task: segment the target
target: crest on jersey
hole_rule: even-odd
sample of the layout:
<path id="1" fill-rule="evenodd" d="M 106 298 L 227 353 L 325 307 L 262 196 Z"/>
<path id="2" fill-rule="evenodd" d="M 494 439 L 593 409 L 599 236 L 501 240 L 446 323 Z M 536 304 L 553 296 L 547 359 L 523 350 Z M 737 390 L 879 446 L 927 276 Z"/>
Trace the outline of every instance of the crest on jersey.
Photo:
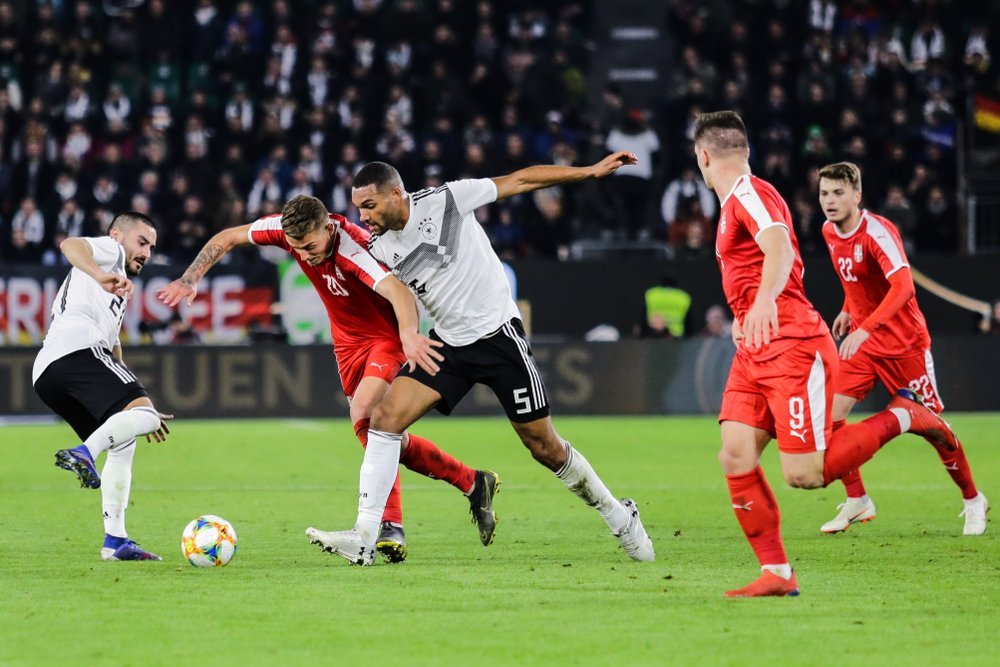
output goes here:
<path id="1" fill-rule="evenodd" d="M 430 241 L 434 239 L 437 235 L 438 229 L 436 225 L 430 222 L 426 222 L 420 225 L 420 230 L 422 237 L 426 240 Z"/>
<path id="2" fill-rule="evenodd" d="M 726 230 L 726 216 L 724 212 L 720 219 L 719 231 L 720 235 L 725 234 Z"/>
<path id="3" fill-rule="evenodd" d="M 863 251 L 863 247 L 861 243 L 856 243 L 854 247 L 854 261 L 857 263 L 862 263 L 864 256 Z"/>

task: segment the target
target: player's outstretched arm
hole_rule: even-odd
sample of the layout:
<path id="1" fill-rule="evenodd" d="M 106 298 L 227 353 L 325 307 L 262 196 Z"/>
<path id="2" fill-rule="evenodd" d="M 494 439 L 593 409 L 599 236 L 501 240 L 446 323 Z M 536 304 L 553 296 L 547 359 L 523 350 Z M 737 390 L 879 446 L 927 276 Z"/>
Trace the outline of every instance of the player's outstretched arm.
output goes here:
<path id="1" fill-rule="evenodd" d="M 503 198 L 548 187 L 559 184 L 575 182 L 593 178 L 603 178 L 613 173 L 621 166 L 637 164 L 637 158 L 633 153 L 626 151 L 619 151 L 609 155 L 599 162 L 589 166 L 581 167 L 550 165 L 540 165 L 528 167 L 493 179 L 497 187 L 497 199 Z"/>
<path id="2" fill-rule="evenodd" d="M 235 248 L 250 244 L 249 235 L 250 224 L 226 229 L 214 235 L 206 244 L 179 279 L 175 280 L 165 287 L 158 291 L 158 299 L 171 307 L 177 306 L 180 302 L 186 298 L 188 306 L 192 304 L 197 292 L 197 284 L 207 271 L 213 266 L 228 252 Z"/>
<path id="3" fill-rule="evenodd" d="M 61 242 L 60 249 L 71 265 L 92 277 L 105 291 L 119 296 L 130 297 L 134 288 L 132 282 L 123 275 L 106 271 L 99 266 L 94 258 L 93 249 L 87 241 L 78 237 L 70 237 Z"/>
<path id="4" fill-rule="evenodd" d="M 400 340 L 411 371 L 418 365 L 433 376 L 440 369 L 436 362 L 443 361 L 443 356 L 434 348 L 442 347 L 442 343 L 419 334 L 419 319 L 416 301 L 409 289 L 393 275 L 387 275 L 375 285 L 375 291 L 389 302 L 392 306 L 398 322 Z"/>

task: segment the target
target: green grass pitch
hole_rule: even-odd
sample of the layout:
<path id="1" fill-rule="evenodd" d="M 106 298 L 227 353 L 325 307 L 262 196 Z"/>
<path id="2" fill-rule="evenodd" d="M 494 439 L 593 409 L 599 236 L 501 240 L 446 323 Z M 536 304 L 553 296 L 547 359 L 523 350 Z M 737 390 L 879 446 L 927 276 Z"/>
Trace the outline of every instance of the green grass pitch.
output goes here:
<path id="1" fill-rule="evenodd" d="M 496 469 L 505 483 L 495 505 L 501 518 L 495 543 L 484 550 L 469 519 L 466 499 L 444 483 L 404 472 L 404 507 L 411 558 L 404 564 L 356 568 L 311 546 L 302 532 L 308 525 L 340 530 L 353 524 L 360 450 L 346 420 L 176 422 L 168 443 L 142 444 L 136 458 L 129 522 L 131 536 L 166 559 L 160 563 L 103 563 L 97 558 L 102 532 L 99 492 L 77 488 L 75 479 L 52 465 L 53 451 L 73 443 L 67 425 L 3 427 L 0 490 L 0 665 L 291 665 L 295 664 L 500 665 L 984 665 L 996 659 L 995 632 L 1000 622 L 1000 526 L 994 523 L 981 538 L 962 538 L 961 499 L 930 447 L 911 435 L 887 446 L 864 471 L 879 512 L 876 521 L 833 537 L 818 532 L 842 499 L 842 486 L 813 492 L 790 489 L 781 482 L 775 447 L 770 447 L 763 462 L 782 508 L 785 541 L 803 592 L 800 598 L 724 601 L 722 592 L 756 577 L 757 565 L 735 521 L 717 460 L 718 432 L 713 418 L 669 418 L 561 418 L 555 424 L 591 461 L 615 494 L 635 497 L 658 552 L 655 564 L 628 561 L 600 519 L 526 454 L 507 424 L 500 419 L 426 419 L 414 429 L 475 466 Z M 232 521 L 241 539 L 235 560 L 226 568 L 195 570 L 180 556 L 180 534 L 187 521 L 202 513 L 218 514 Z M 1000 415 L 949 415 L 964 441 L 981 489 L 1000 503 Z"/>

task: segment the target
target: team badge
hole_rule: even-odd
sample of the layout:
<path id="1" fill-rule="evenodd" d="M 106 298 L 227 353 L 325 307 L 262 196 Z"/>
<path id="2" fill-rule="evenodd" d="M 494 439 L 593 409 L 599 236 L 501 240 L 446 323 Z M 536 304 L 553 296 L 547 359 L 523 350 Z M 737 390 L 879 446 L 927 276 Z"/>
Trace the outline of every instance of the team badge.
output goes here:
<path id="1" fill-rule="evenodd" d="M 857 263 L 862 263 L 864 256 L 863 251 L 863 247 L 861 243 L 856 243 L 854 247 L 854 261 Z"/>
<path id="2" fill-rule="evenodd" d="M 720 218 L 719 233 L 720 235 L 724 235 L 726 231 L 726 216 L 724 212 Z"/>
<path id="3" fill-rule="evenodd" d="M 438 231 L 437 227 L 432 223 L 428 222 L 421 225 L 420 227 L 420 231 L 424 239 L 429 241 L 433 240 L 436 236 Z"/>

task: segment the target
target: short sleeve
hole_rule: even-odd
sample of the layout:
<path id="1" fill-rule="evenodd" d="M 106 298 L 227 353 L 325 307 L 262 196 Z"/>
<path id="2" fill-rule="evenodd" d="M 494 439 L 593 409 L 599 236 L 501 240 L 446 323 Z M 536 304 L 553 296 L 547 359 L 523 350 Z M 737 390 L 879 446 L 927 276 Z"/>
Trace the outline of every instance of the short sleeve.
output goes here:
<path id="1" fill-rule="evenodd" d="M 899 235 L 874 218 L 868 217 L 867 233 L 870 240 L 869 244 L 869 250 L 877 261 L 886 278 L 901 269 L 909 266 Z"/>
<path id="2" fill-rule="evenodd" d="M 360 244 L 352 235 L 341 229 L 337 261 L 337 265 L 342 267 L 363 282 L 372 289 L 391 273 L 371 255 L 365 246 Z"/>
<path id="3" fill-rule="evenodd" d="M 448 182 L 448 188 L 453 196 L 461 214 L 466 214 L 484 205 L 496 201 L 498 192 L 495 182 L 490 178 L 483 179 L 470 179 Z"/>
<path id="4" fill-rule="evenodd" d="M 745 227 L 755 240 L 764 230 L 774 226 L 782 226 L 789 230 L 789 225 L 785 219 L 783 207 L 767 190 L 762 191 L 755 188 L 750 180 L 748 179 L 738 184 L 733 194 L 745 214 L 736 216 L 739 223 Z"/>
<path id="5" fill-rule="evenodd" d="M 281 224 L 281 214 L 260 218 L 249 226 L 248 237 L 249 241 L 255 245 L 262 246 L 276 246 L 288 250 L 290 249 L 287 243 Z"/>
<path id="6" fill-rule="evenodd" d="M 111 236 L 105 237 L 84 237 L 84 240 L 92 247 L 95 262 L 104 270 L 109 271 L 113 271 L 120 261 L 122 270 L 124 269 L 124 253 L 122 247 Z"/>

